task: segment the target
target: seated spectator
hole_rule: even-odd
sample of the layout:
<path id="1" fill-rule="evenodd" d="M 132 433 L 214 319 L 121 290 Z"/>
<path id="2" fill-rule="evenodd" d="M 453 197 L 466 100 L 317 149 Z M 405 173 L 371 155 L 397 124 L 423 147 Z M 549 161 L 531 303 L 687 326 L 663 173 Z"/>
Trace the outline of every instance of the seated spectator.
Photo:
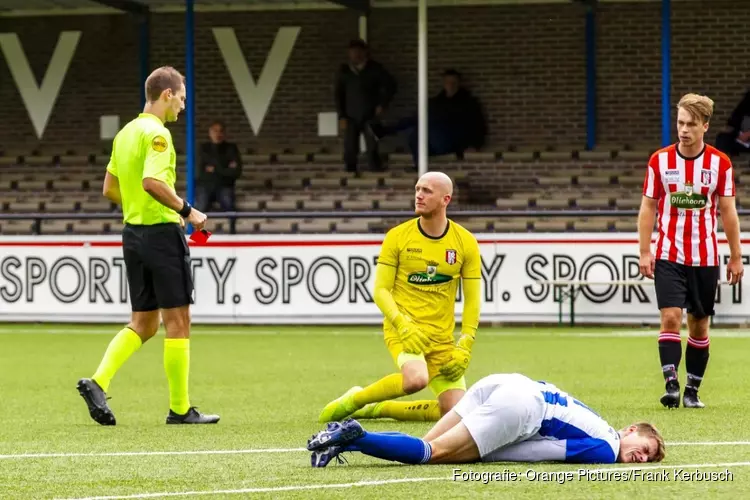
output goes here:
<path id="1" fill-rule="evenodd" d="M 235 211 L 235 184 L 242 171 L 241 155 L 235 143 L 225 142 L 225 128 L 223 124 L 217 121 L 212 124 L 209 129 L 210 142 L 203 143 L 200 148 L 199 157 L 199 173 L 196 185 L 196 208 L 203 212 L 210 212 L 211 207 L 217 202 L 221 211 Z M 232 220 L 232 234 L 234 231 L 234 220 Z"/>
<path id="2" fill-rule="evenodd" d="M 483 146 L 486 134 L 486 124 L 479 101 L 465 88 L 461 85 L 461 74 L 455 70 L 450 69 L 443 72 L 443 90 L 428 101 L 428 156 L 435 156 L 454 153 L 461 158 L 466 150 L 479 150 Z M 410 130 L 408 142 L 414 161 L 415 168 L 418 164 L 418 118 L 416 114 L 401 120 L 390 126 L 373 123 L 370 128 L 371 132 L 377 139 L 403 131 Z"/>
<path id="3" fill-rule="evenodd" d="M 731 114 L 729 119 L 727 128 L 716 136 L 716 147 L 721 151 L 730 156 L 734 156 L 741 153 L 750 153 L 750 90 L 744 97 Z"/>

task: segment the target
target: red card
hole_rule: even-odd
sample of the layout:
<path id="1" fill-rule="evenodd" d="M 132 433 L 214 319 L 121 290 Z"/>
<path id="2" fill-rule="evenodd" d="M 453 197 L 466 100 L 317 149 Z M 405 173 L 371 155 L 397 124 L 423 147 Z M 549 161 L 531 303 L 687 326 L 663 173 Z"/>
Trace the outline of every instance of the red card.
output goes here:
<path id="1" fill-rule="evenodd" d="M 212 233 L 206 230 L 202 230 L 198 231 L 194 231 L 190 236 L 190 239 L 194 242 L 198 244 L 203 244 L 207 242 Z"/>

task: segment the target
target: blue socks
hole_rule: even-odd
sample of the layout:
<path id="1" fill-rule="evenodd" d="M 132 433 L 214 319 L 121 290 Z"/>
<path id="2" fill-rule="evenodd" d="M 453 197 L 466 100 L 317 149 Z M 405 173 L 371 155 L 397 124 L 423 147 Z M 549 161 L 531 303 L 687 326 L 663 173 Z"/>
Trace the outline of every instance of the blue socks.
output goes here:
<path id="1" fill-rule="evenodd" d="M 346 447 L 344 451 L 357 451 L 367 455 L 386 460 L 395 461 L 407 464 L 424 464 L 430 460 L 432 453 L 431 445 L 421 439 L 397 432 L 377 433 L 368 431 L 365 435 Z"/>

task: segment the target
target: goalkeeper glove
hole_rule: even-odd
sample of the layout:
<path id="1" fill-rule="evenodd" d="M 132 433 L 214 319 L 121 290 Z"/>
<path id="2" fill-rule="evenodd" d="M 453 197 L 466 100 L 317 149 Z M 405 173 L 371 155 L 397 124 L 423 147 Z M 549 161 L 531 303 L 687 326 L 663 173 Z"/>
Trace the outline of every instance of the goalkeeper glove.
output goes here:
<path id="1" fill-rule="evenodd" d="M 440 373 L 451 381 L 457 381 L 463 376 L 469 364 L 471 357 L 471 351 L 474 341 L 474 337 L 467 334 L 462 334 L 451 354 L 451 359 L 440 369 Z"/>
<path id="2" fill-rule="evenodd" d="M 409 320 L 405 318 L 398 330 L 399 335 L 405 352 L 409 353 L 418 354 L 423 353 L 427 348 L 429 344 L 429 340 L 424 332 L 423 332 Z"/>

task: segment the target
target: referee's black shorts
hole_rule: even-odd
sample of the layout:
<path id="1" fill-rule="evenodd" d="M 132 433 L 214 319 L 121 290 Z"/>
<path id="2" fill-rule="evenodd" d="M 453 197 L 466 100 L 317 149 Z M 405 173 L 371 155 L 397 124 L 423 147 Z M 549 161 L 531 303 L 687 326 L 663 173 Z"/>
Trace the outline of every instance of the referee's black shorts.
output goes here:
<path id="1" fill-rule="evenodd" d="M 655 264 L 654 281 L 658 308 L 677 307 L 684 309 L 690 314 L 699 319 L 714 315 L 714 307 L 720 272 L 718 266 L 688 266 L 664 260 L 656 260 Z"/>
<path id="2" fill-rule="evenodd" d="M 130 295 L 132 311 L 148 311 L 185 306 L 193 303 L 193 284 L 190 269 L 190 252 L 180 224 L 168 223 L 153 225 L 134 225 L 126 224 L 122 232 L 123 250 Z"/>

